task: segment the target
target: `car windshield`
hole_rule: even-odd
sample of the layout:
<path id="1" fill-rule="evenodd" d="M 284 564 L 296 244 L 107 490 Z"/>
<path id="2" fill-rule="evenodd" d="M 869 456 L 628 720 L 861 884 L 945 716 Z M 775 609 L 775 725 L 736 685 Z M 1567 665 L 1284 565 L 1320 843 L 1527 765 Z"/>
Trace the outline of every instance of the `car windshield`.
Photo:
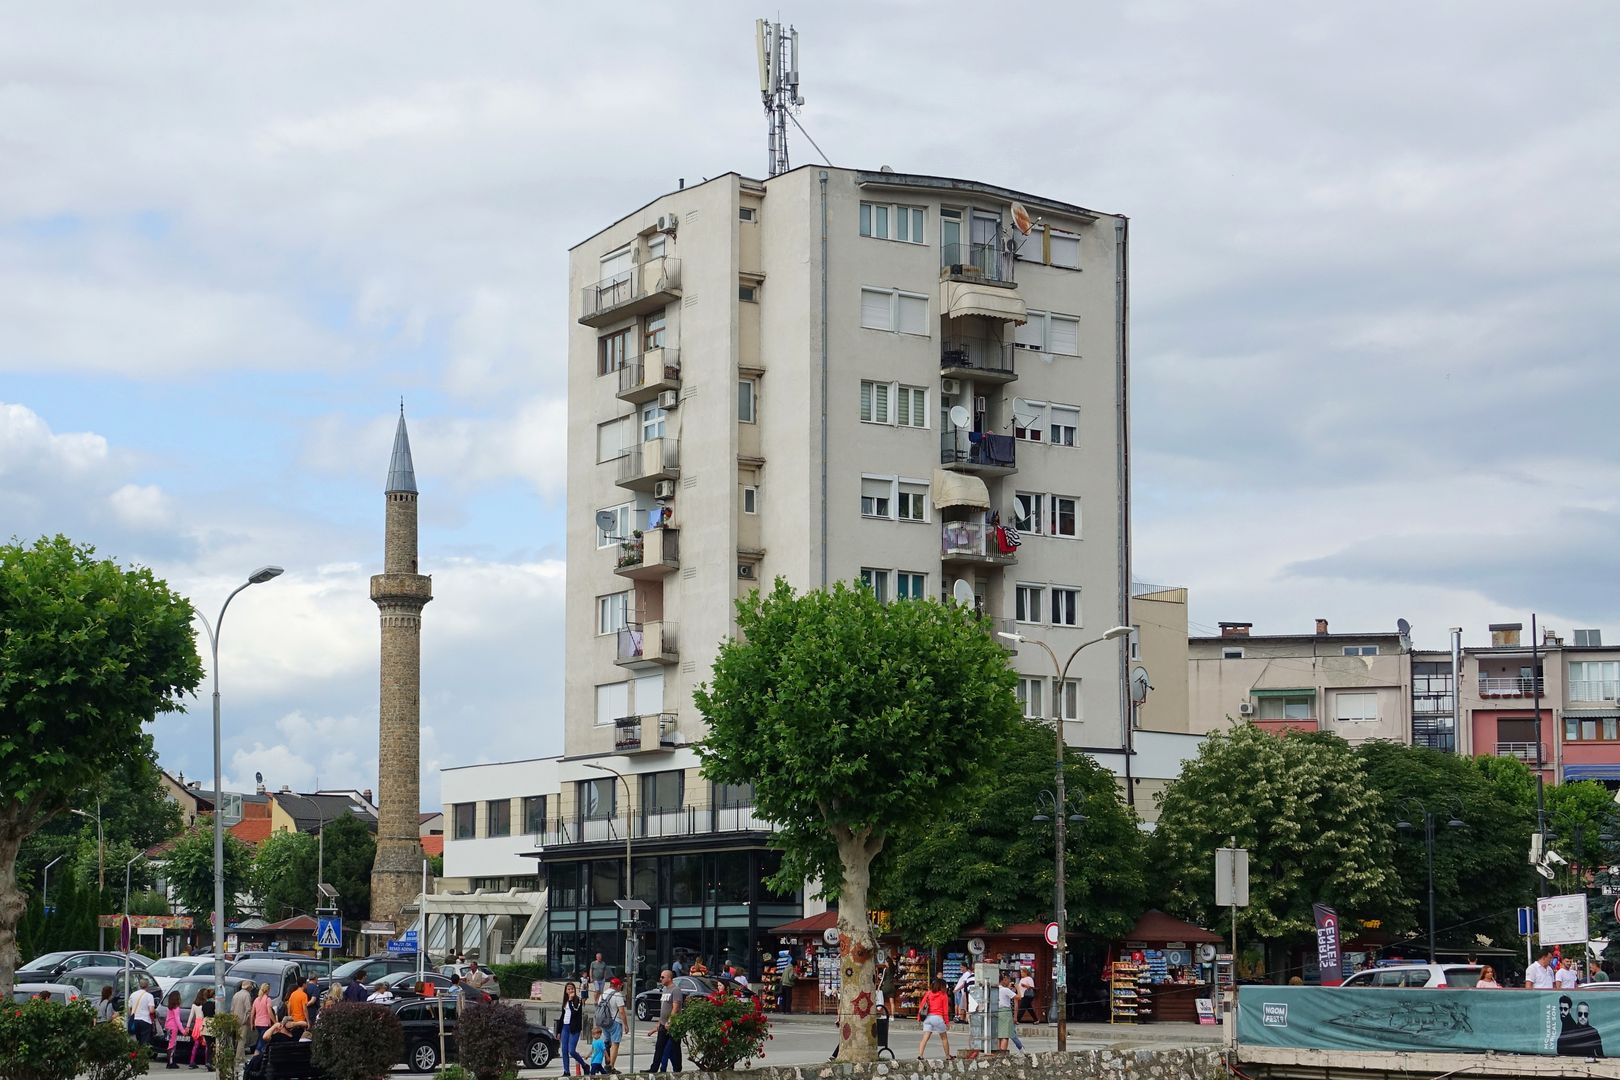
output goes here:
<path id="1" fill-rule="evenodd" d="M 55 966 L 75 954 L 71 951 L 62 951 L 45 954 L 33 960 L 21 970 L 36 970 Z"/>
<path id="2" fill-rule="evenodd" d="M 371 961 L 362 959 L 348 962 L 335 969 L 332 973 L 334 979 L 349 979 L 363 971 Z"/>
<path id="3" fill-rule="evenodd" d="M 312 973 L 323 978 L 331 974 L 331 965 L 330 961 L 314 958 L 301 958 L 299 962 L 307 974 Z"/>
<path id="4" fill-rule="evenodd" d="M 157 962 L 146 970 L 154 976 L 168 978 L 173 977 L 178 978 L 189 974 L 197 965 L 198 961 L 194 958 L 167 958 Z"/>
<path id="5" fill-rule="evenodd" d="M 170 990 L 180 993 L 182 1005 L 190 1005 L 196 993 L 200 990 L 212 988 L 214 984 L 212 978 L 185 978 L 177 981 L 171 985 Z"/>

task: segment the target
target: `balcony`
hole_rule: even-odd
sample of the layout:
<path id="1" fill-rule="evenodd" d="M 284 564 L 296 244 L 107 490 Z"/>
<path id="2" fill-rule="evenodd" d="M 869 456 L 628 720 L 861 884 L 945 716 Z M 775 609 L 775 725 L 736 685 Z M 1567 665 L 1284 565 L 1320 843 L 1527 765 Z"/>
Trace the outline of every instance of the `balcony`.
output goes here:
<path id="1" fill-rule="evenodd" d="M 1014 281 L 1015 259 L 1002 253 L 995 242 L 950 244 L 942 246 L 942 276 L 959 281 L 984 282 L 1011 285 Z"/>
<path id="2" fill-rule="evenodd" d="M 1620 680 L 1576 680 L 1569 683 L 1569 700 L 1576 702 L 1606 703 L 1620 699 Z"/>
<path id="3" fill-rule="evenodd" d="M 629 448 L 618 460 L 617 485 L 634 490 L 652 491 L 659 480 L 673 480 L 678 477 L 679 469 L 678 440 L 672 437 L 659 437 Z"/>
<path id="4" fill-rule="evenodd" d="M 1414 717 L 1412 728 L 1412 745 L 1447 752 L 1455 752 L 1456 748 L 1455 732 L 1452 720 L 1449 715 L 1443 718 L 1434 717 L 1426 718 Z"/>
<path id="5" fill-rule="evenodd" d="M 640 264 L 633 265 L 627 270 L 586 287 L 582 292 L 581 314 L 578 321 L 585 325 L 598 327 L 617 320 L 657 310 L 681 296 L 680 259 L 659 257 Z"/>
<path id="6" fill-rule="evenodd" d="M 675 713 L 657 713 L 640 716 L 621 717 L 615 720 L 615 753 L 638 753 L 646 751 L 672 750 L 678 745 L 675 736 L 677 717 Z"/>
<path id="7" fill-rule="evenodd" d="M 941 526 L 941 560 L 943 565 L 984 565 L 1003 566 L 1016 564 L 1017 559 L 1016 550 L 1003 550 L 1004 546 L 998 539 L 996 527 L 984 522 L 966 521 L 944 521 Z"/>
<path id="8" fill-rule="evenodd" d="M 663 347 L 649 350 L 640 356 L 630 359 L 619 369 L 617 396 L 620 400 L 636 404 L 647 403 L 666 390 L 678 390 L 680 385 L 680 364 L 678 347 Z"/>
<path id="9" fill-rule="evenodd" d="M 775 831 L 775 826 L 761 817 L 751 804 L 731 806 L 684 806 L 662 811 L 654 810 L 631 818 L 630 826 L 633 839 L 699 837 L 718 834 L 763 833 Z M 615 816 L 548 820 L 540 832 L 534 836 L 536 846 L 543 849 L 579 844 L 614 842 L 622 849 L 626 830 L 623 814 Z"/>
<path id="10" fill-rule="evenodd" d="M 1513 676 L 1511 677 L 1479 677 L 1478 682 L 1478 692 L 1481 698 L 1499 698 L 1530 697 L 1546 693 L 1543 678 L 1533 678 L 1526 676 Z"/>
<path id="11" fill-rule="evenodd" d="M 1495 755 L 1513 758 L 1533 766 L 1537 759 L 1537 744 L 1533 742 L 1499 741 L 1496 745 Z M 1543 746 L 1542 760 L 1544 764 L 1552 759 Z"/>
<path id="12" fill-rule="evenodd" d="M 942 345 L 941 360 L 941 376 L 974 380 L 978 382 L 1006 383 L 1017 379 L 1013 345 L 982 339 L 965 338 L 956 340 L 948 340 Z"/>
<path id="13" fill-rule="evenodd" d="M 631 668 L 648 668 L 672 665 L 679 661 L 676 646 L 675 625 L 659 621 L 630 624 L 617 632 L 615 664 Z"/>
<path id="14" fill-rule="evenodd" d="M 947 431 L 941 434 L 941 465 L 947 469 L 983 475 L 1004 475 L 1016 470 L 1017 443 L 1013 436 L 979 432 Z"/>
<path id="15" fill-rule="evenodd" d="M 635 580 L 657 580 L 679 568 L 679 534 L 677 529 L 662 527 L 648 530 L 620 543 L 620 552 L 615 571 L 619 576 Z"/>

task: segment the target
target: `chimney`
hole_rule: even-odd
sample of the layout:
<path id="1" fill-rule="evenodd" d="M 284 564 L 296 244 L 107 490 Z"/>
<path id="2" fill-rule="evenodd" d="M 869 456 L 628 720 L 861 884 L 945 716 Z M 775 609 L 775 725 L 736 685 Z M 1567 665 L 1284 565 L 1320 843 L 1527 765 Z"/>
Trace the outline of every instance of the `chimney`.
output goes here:
<path id="1" fill-rule="evenodd" d="M 290 786 L 284 784 L 279 791 L 282 793 L 291 794 L 291 790 Z"/>
<path id="2" fill-rule="evenodd" d="M 1522 624 L 1518 623 L 1510 624 L 1490 624 L 1488 628 L 1491 636 L 1491 644 L 1492 648 L 1509 647 L 1518 647 L 1521 643 Z"/>
<path id="3" fill-rule="evenodd" d="M 372 789 L 363 789 L 361 793 L 364 801 L 368 804 L 374 804 L 373 793 Z"/>
<path id="4" fill-rule="evenodd" d="M 1543 628 L 1543 647 L 1561 647 L 1563 644 L 1563 639 L 1557 635 L 1555 631 L 1549 628 Z"/>
<path id="5" fill-rule="evenodd" d="M 1315 634 L 1321 636 L 1329 635 L 1329 627 L 1328 620 L 1324 618 L 1317 618 L 1315 621 Z"/>
<path id="6" fill-rule="evenodd" d="M 1224 638 L 1233 637 L 1248 637 L 1253 623 L 1243 622 L 1219 622 L 1220 636 Z"/>

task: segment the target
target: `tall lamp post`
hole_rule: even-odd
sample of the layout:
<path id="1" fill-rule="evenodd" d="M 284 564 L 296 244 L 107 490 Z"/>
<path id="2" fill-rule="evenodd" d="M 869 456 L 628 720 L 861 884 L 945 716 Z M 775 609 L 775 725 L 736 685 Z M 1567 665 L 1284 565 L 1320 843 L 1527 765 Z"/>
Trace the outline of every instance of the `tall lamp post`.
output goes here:
<path id="1" fill-rule="evenodd" d="M 97 832 L 98 890 L 98 908 L 100 905 L 100 895 L 105 889 L 104 842 L 101 814 L 101 801 L 98 795 L 96 803 L 96 811 L 94 816 Z M 98 948 L 105 950 L 105 927 L 98 927 Z M 70 809 L 71 813 L 89 820 L 91 816 L 81 809 Z"/>
<path id="2" fill-rule="evenodd" d="M 625 869 L 623 889 L 625 900 L 619 904 L 623 916 L 628 919 L 628 928 L 633 936 L 639 918 L 639 911 L 645 909 L 645 905 L 638 909 L 633 898 L 633 820 L 631 810 L 631 788 L 624 774 L 608 766 L 585 761 L 585 767 L 613 775 L 623 784 L 625 792 Z M 627 936 L 625 963 L 627 981 L 626 1010 L 629 1026 L 626 1041 L 629 1047 L 628 1072 L 635 1073 L 635 1007 L 636 967 L 634 951 L 638 943 L 632 935 Z"/>
<path id="3" fill-rule="evenodd" d="M 1436 963 L 1435 901 L 1434 872 L 1435 816 L 1420 800 L 1412 799 L 1406 804 L 1410 807 L 1416 807 L 1421 813 L 1426 856 L 1428 896 L 1428 945 L 1429 963 Z M 1396 828 L 1403 832 L 1414 832 L 1417 827 L 1411 821 L 1403 819 L 1396 822 Z M 1454 815 L 1446 823 L 1447 827 L 1454 830 L 1467 829 L 1467 824 Z M 1454 799 L 1453 806 L 1459 813 L 1462 805 Z"/>
<path id="4" fill-rule="evenodd" d="M 1066 841 L 1065 815 L 1055 812 L 1054 819 L 1056 876 L 1054 921 L 1059 925 L 1059 937 L 1054 949 L 1054 1004 L 1056 1011 L 1058 1051 L 1066 1051 L 1066 987 L 1065 953 L 1067 928 L 1065 847 Z M 1057 710 L 1057 697 L 1061 693 L 1069 667 L 1084 649 L 1101 642 L 1127 637 L 1132 631 L 1131 626 L 1119 625 L 1111 628 L 1099 637 L 1084 642 L 1075 648 L 1066 661 L 1060 664 L 1056 654 L 1045 642 L 1014 633 L 998 632 L 998 636 L 1022 644 L 1027 642 L 1039 645 L 1052 659 L 1056 676 L 1050 696 L 1050 718 L 1053 723 L 1056 743 L 1055 806 L 1059 808 L 1066 806 L 1064 766 L 1065 748 L 1063 721 Z"/>
<path id="5" fill-rule="evenodd" d="M 129 992 L 130 956 L 133 934 L 125 936 L 121 925 L 121 943 L 124 957 L 123 1000 L 127 1003 Z M 126 882 L 124 898 L 123 913 L 125 921 L 129 920 L 131 869 L 134 862 L 140 860 L 144 855 L 144 851 L 137 854 L 127 861 L 125 870 Z"/>
<path id="6" fill-rule="evenodd" d="M 215 994 L 217 1001 L 227 1001 L 224 983 L 224 940 L 225 922 L 221 728 L 219 678 L 219 637 L 228 605 L 235 596 L 250 586 L 271 580 L 284 572 L 282 567 L 271 565 L 259 568 L 225 598 L 216 621 L 211 626 L 201 611 L 194 611 L 207 631 L 211 652 L 214 787 L 213 791 L 214 875 L 214 916 Z"/>

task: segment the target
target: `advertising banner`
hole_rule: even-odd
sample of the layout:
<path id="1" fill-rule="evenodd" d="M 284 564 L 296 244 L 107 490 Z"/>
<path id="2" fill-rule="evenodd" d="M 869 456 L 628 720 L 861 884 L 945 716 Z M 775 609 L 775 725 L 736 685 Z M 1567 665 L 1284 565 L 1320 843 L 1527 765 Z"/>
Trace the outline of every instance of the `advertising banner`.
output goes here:
<path id="1" fill-rule="evenodd" d="M 1603 1058 L 1605 1037 L 1620 1056 L 1620 994 L 1573 990 L 1565 991 L 1245 986 L 1239 988 L 1237 1042 L 1243 1045 L 1307 1049 L 1430 1052 L 1491 1052 Z"/>
<path id="2" fill-rule="evenodd" d="M 1319 977 L 1321 985 L 1332 987 L 1343 983 L 1339 919 L 1335 911 L 1329 906 L 1319 903 L 1313 905 L 1317 936 Z"/>

